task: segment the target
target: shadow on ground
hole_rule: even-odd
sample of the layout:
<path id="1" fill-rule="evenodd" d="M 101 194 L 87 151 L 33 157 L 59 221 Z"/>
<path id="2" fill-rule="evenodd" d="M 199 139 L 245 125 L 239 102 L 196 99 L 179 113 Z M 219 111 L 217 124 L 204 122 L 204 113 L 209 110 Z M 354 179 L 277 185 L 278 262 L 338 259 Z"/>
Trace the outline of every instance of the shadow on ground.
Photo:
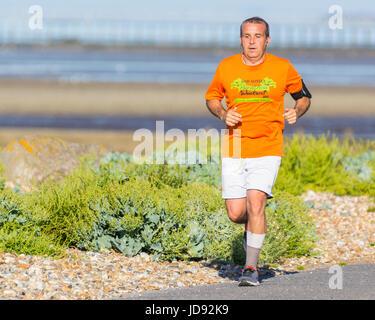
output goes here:
<path id="1" fill-rule="evenodd" d="M 219 276 L 223 278 L 235 281 L 238 281 L 242 273 L 242 270 L 245 263 L 246 257 L 243 245 L 243 236 L 244 235 L 240 234 L 234 238 L 231 248 L 232 248 L 232 260 L 234 263 L 230 264 L 226 264 L 220 261 L 204 262 L 201 264 L 210 268 L 214 268 L 218 273 Z M 294 271 L 286 271 L 274 268 L 272 268 L 265 264 L 259 263 L 258 267 L 259 277 L 259 281 L 265 280 L 276 276 L 277 275 L 282 275 L 295 274 L 299 272 Z"/>

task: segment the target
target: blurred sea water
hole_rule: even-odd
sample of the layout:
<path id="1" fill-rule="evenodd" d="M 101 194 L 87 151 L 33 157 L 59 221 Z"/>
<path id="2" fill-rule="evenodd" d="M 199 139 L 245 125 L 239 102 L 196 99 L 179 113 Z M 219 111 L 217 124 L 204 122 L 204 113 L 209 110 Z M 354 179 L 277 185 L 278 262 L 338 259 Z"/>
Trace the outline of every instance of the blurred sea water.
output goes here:
<path id="1" fill-rule="evenodd" d="M 14 49 L 8 48 L 0 51 L 0 78 L 25 79 L 47 79 L 74 82 L 131 82 L 140 83 L 144 82 L 153 83 L 199 83 L 208 84 L 211 80 L 219 62 L 229 54 L 220 51 L 178 50 L 118 50 L 114 51 L 93 49 L 82 49 L 78 50 L 68 49 L 36 49 L 20 48 Z M 375 68 L 371 67 L 375 64 L 375 54 L 364 57 L 332 55 L 295 55 L 283 56 L 290 60 L 297 70 L 302 76 L 305 82 L 311 85 L 328 85 L 375 86 Z"/>

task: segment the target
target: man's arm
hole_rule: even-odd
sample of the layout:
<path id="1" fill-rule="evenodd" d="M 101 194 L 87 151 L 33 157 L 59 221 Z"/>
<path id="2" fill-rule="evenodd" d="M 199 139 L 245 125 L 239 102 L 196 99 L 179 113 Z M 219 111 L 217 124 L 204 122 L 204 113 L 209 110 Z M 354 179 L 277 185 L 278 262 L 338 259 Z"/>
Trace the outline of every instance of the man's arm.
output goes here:
<path id="1" fill-rule="evenodd" d="M 222 105 L 221 101 L 217 100 L 206 100 L 206 105 L 208 109 L 213 115 L 217 117 L 221 120 L 224 121 L 224 119 L 226 111 Z"/>
<path id="2" fill-rule="evenodd" d="M 301 117 L 302 115 L 306 113 L 309 108 L 311 104 L 311 102 L 310 98 L 306 97 L 302 97 L 296 101 L 295 107 L 297 115 L 297 119 Z"/>
<path id="3" fill-rule="evenodd" d="M 286 108 L 285 112 L 283 116 L 288 123 L 290 124 L 294 124 L 300 117 L 306 113 L 309 108 L 311 103 L 310 98 L 306 97 L 302 97 L 296 101 L 294 109 Z"/>
<path id="4" fill-rule="evenodd" d="M 209 111 L 214 115 L 224 122 L 225 122 L 226 125 L 230 126 L 234 126 L 241 122 L 241 115 L 236 112 L 237 107 L 231 110 L 227 111 L 226 111 L 222 105 L 221 101 L 215 99 L 213 100 L 206 100 L 206 105 Z"/>

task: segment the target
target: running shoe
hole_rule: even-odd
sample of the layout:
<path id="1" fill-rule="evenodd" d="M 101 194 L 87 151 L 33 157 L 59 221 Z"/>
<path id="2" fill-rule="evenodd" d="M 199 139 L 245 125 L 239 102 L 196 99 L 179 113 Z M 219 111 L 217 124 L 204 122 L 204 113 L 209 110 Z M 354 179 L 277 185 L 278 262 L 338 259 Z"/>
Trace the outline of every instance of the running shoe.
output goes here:
<path id="1" fill-rule="evenodd" d="M 239 286 L 256 286 L 260 285 L 259 280 L 258 282 L 259 275 L 257 269 L 251 266 L 247 266 L 246 268 L 242 270 L 242 275 L 239 279 Z"/>

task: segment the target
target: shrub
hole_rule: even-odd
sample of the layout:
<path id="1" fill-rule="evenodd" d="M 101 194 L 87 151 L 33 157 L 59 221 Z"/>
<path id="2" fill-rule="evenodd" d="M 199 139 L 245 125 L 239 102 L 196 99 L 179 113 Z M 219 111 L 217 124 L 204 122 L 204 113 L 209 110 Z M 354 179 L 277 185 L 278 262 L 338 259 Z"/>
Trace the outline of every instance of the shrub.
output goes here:
<path id="1" fill-rule="evenodd" d="M 265 242 L 260 255 L 260 260 L 270 264 L 283 258 L 294 257 L 299 257 L 312 254 L 312 250 L 315 246 L 314 244 L 317 239 L 314 220 L 308 213 L 309 207 L 303 203 L 302 199 L 285 192 L 275 192 L 275 198 L 268 202 L 266 210 L 267 224 L 267 232 Z"/>
<path id="2" fill-rule="evenodd" d="M 275 185 L 275 189 L 287 191 L 295 195 L 299 195 L 309 190 L 331 192 L 342 195 L 358 195 L 362 194 L 375 195 L 375 185 L 374 181 L 375 175 L 375 168 L 374 153 L 371 149 L 375 150 L 374 146 L 374 142 L 348 139 L 342 140 L 328 134 L 319 137 L 300 135 L 295 135 L 290 139 L 286 139 L 284 154 Z"/>
<path id="3" fill-rule="evenodd" d="M 46 220 L 42 217 L 34 214 L 33 210 L 26 210 L 25 205 L 24 207 L 22 196 L 18 195 L 4 189 L 0 195 L 0 251 L 4 251 L 27 254 L 59 256 L 63 255 L 63 247 L 58 244 L 49 236 L 43 232 L 43 227 L 46 223 Z"/>

